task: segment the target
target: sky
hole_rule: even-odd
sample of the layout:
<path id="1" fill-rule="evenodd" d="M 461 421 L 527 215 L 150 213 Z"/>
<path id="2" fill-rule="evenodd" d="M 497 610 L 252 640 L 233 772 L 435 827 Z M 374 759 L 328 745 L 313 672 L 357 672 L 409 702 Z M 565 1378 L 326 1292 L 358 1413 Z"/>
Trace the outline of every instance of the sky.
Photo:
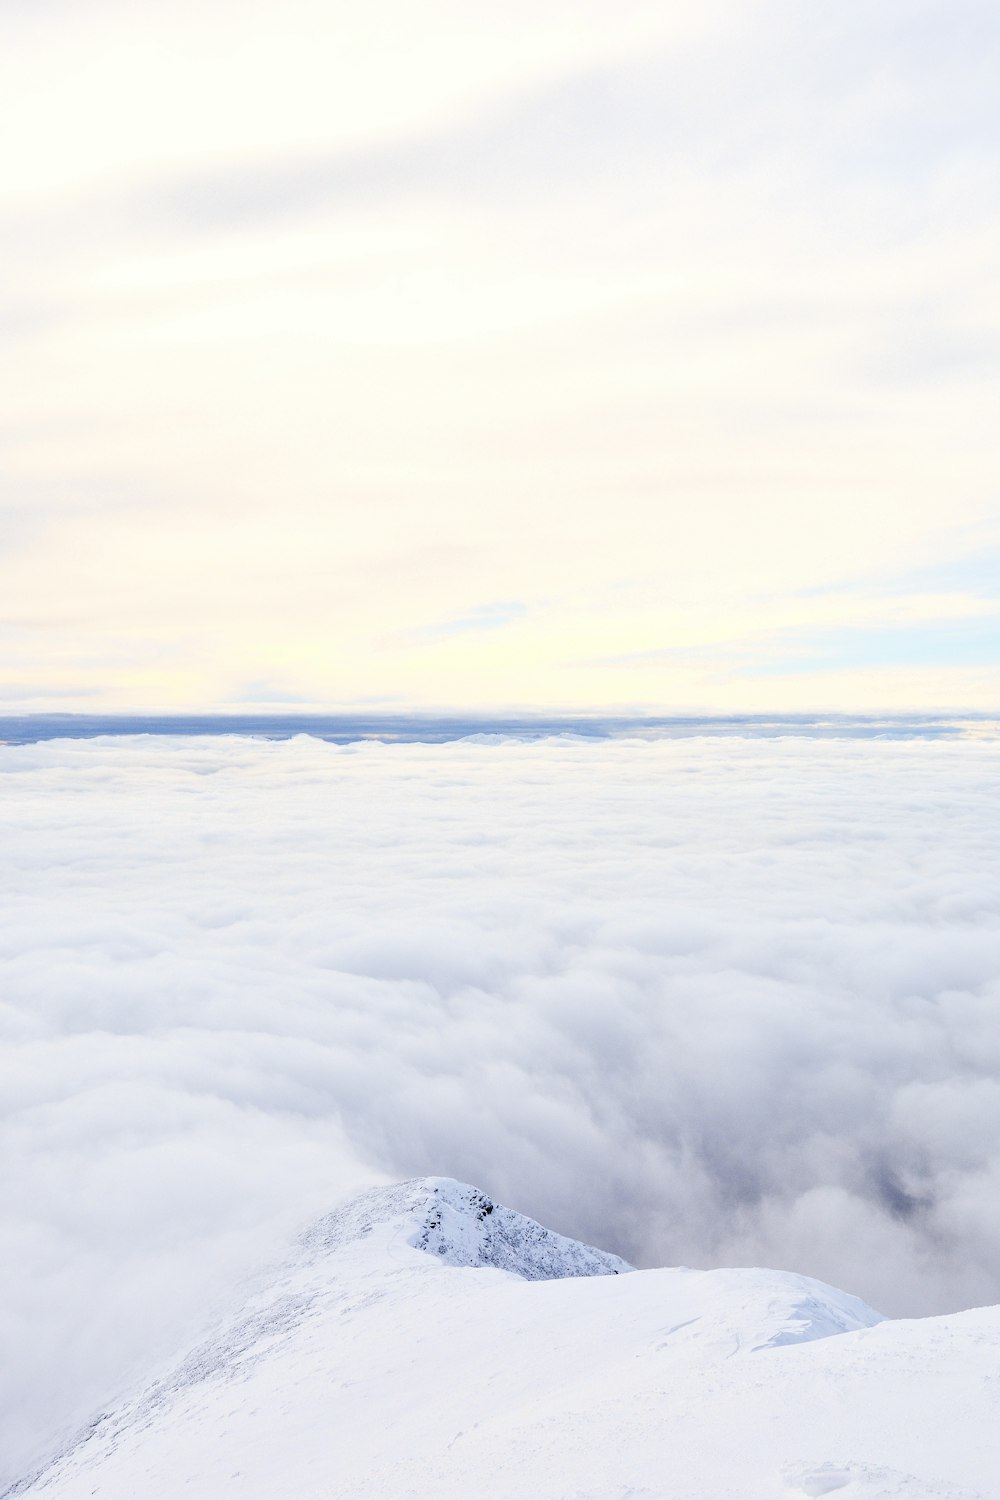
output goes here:
<path id="1" fill-rule="evenodd" d="M 704 1 L 512 0 L 502 8 L 458 0 L 215 0 L 127 5 L 121 0 L 7 0 L 0 11 L 0 239 L 0 710 L 379 708 L 706 710 L 996 708 L 1000 646 L 1000 520 L 997 419 L 1000 120 L 996 107 L 1000 22 L 994 0 Z"/>
<path id="2" fill-rule="evenodd" d="M 1000 864 L 1000 740 L 701 739 L 330 745 L 314 739 L 139 736 L 0 746 L 0 1133 L 0 1488 L 62 1432 L 203 1333 L 218 1300 L 358 1185 L 428 1174 L 458 1177 L 549 1226 L 645 1265 L 766 1266 L 813 1275 L 898 1316 L 948 1311 L 1000 1300 Z"/>

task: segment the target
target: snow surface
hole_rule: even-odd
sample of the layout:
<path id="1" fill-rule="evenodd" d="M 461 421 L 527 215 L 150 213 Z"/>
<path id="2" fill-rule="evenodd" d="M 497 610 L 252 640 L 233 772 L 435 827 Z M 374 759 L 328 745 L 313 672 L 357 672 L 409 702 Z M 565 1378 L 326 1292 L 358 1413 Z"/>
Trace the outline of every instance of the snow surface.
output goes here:
<path id="1" fill-rule="evenodd" d="M 632 1270 L 621 1259 L 564 1238 L 449 1179 L 430 1178 L 365 1192 L 322 1219 L 302 1237 L 285 1263 L 262 1274 L 238 1310 L 134 1395 L 105 1413 L 48 1465 L 7 1493 L 59 1500 L 177 1500 L 266 1500 L 347 1497 L 528 1497 L 545 1500 L 785 1500 L 836 1494 L 839 1500 L 986 1500 L 1000 1493 L 1000 1308 L 918 1320 L 887 1322 L 859 1300 L 806 1277 L 761 1270 Z"/>

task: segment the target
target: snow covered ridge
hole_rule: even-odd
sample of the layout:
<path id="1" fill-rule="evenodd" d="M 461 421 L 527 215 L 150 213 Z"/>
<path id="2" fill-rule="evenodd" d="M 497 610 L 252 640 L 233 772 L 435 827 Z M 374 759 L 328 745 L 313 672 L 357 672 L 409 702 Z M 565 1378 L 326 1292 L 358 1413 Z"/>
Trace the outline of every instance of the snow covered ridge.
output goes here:
<path id="1" fill-rule="evenodd" d="M 365 1191 L 320 1220 L 301 1237 L 284 1263 L 261 1274 L 236 1311 L 7 1494 L 58 1500 L 329 1500 L 521 1500 L 793 1500 L 836 1493 L 840 1500 L 996 1500 L 1000 1470 L 1000 1425 L 995 1422 L 1000 1345 L 1000 1309 L 906 1322 L 887 1322 L 859 1300 L 808 1278 L 765 1270 L 634 1270 L 619 1258 L 566 1239 L 451 1179 L 429 1178 Z"/>
<path id="2" fill-rule="evenodd" d="M 378 1224 L 396 1223 L 407 1232 L 408 1244 L 438 1257 L 448 1266 L 500 1268 L 528 1280 L 544 1280 L 575 1276 L 615 1275 L 635 1269 L 621 1258 L 554 1233 L 529 1218 L 497 1204 L 476 1188 L 448 1178 L 423 1178 L 365 1191 L 313 1225 L 301 1242 L 310 1251 L 329 1251 L 368 1236 Z"/>
<path id="3" fill-rule="evenodd" d="M 424 1253 L 418 1258 L 431 1268 L 491 1268 L 530 1281 L 618 1274 L 634 1270 L 624 1259 L 560 1235 L 503 1206 L 470 1185 L 445 1178 L 420 1178 L 365 1190 L 321 1218 L 304 1233 L 284 1265 L 264 1271 L 251 1286 L 244 1306 L 190 1350 L 172 1369 L 152 1381 L 142 1393 L 96 1418 L 46 1466 L 14 1484 L 3 1496 L 31 1492 L 36 1483 L 47 1489 L 64 1464 L 87 1446 L 114 1447 L 125 1430 L 141 1430 L 181 1392 L 217 1378 L 236 1378 L 253 1366 L 266 1348 L 290 1339 L 304 1319 L 319 1315 L 331 1299 L 340 1298 L 357 1274 L 359 1260 L 368 1272 L 385 1261 L 389 1277 L 404 1245 Z"/>

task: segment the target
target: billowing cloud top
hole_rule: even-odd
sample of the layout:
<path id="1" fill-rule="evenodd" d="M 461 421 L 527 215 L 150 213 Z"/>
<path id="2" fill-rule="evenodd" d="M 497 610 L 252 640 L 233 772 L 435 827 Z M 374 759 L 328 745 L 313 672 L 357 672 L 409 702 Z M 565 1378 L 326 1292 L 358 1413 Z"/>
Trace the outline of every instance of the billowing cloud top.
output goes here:
<path id="1" fill-rule="evenodd" d="M 455 0 L 305 0 L 127 5 L 121 0 L 8 0 L 0 19 L 4 289 L 0 303 L 3 465 L 0 578 L 3 702 L 37 706 L 222 707 L 236 703 L 783 707 L 996 706 L 998 532 L 995 422 L 998 135 L 995 99 L 1000 23 L 993 0 L 850 0 L 820 9 L 780 0 L 708 0 L 702 4 L 544 0 L 495 7 Z"/>
<path id="2" fill-rule="evenodd" d="M 714 740 L 405 745 L 142 738 L 0 747 L 0 951 L 6 967 L 0 1030 L 2 1349 L 0 1449 L 15 1473 L 30 1463 L 32 1441 L 83 1418 L 125 1378 L 172 1351 L 220 1289 L 359 1184 L 430 1173 L 461 1178 L 551 1227 L 644 1264 L 765 1264 L 818 1276 L 892 1313 L 944 1310 L 1000 1298 L 1000 1054 L 998 1050 L 1000 741 Z"/>

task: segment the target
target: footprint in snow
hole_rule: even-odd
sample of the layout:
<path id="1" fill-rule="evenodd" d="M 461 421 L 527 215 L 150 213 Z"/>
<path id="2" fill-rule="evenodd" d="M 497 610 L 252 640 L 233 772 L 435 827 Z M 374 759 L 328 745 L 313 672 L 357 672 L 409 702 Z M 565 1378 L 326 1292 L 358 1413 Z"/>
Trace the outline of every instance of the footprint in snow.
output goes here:
<path id="1" fill-rule="evenodd" d="M 946 1483 L 921 1479 L 897 1470 L 857 1463 L 842 1464 L 827 1462 L 822 1464 L 794 1465 L 785 1470 L 785 1478 L 790 1494 L 813 1500 L 836 1493 L 839 1500 L 987 1500 L 979 1493 Z"/>

